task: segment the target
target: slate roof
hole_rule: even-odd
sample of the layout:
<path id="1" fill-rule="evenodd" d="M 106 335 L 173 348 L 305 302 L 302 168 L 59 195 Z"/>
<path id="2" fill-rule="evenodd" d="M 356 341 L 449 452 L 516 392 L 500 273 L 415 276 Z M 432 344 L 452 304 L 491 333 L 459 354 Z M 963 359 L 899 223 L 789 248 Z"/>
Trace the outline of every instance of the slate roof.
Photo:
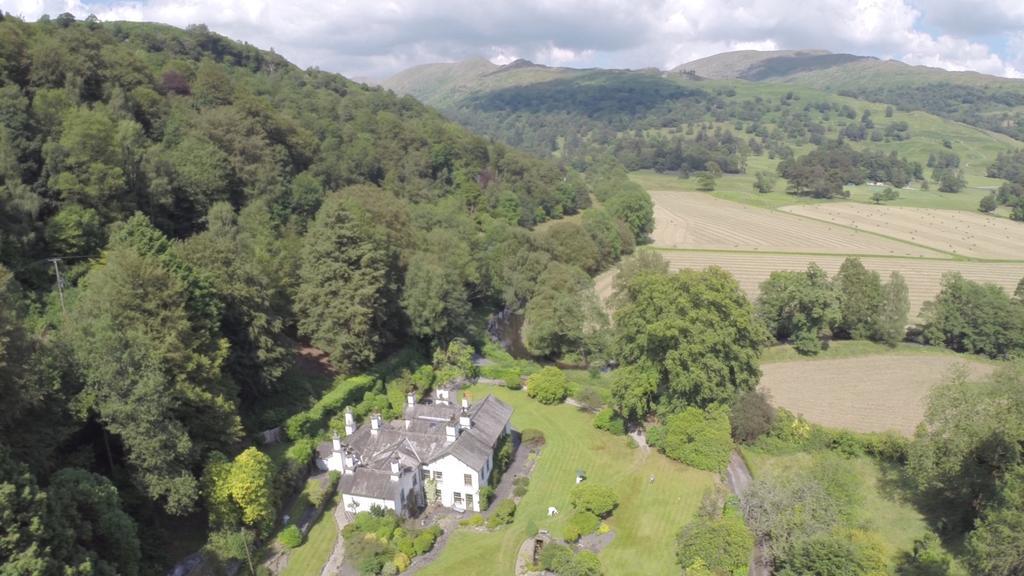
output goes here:
<path id="1" fill-rule="evenodd" d="M 513 412 L 511 407 L 495 397 L 489 395 L 469 407 L 472 426 L 467 430 L 462 430 L 452 443 L 447 440 L 445 428 L 449 422 L 457 422 L 462 410 L 461 405 L 422 404 L 406 407 L 403 419 L 380 423 L 380 428 L 375 435 L 369 422 L 365 422 L 350 436 L 342 439 L 342 444 L 359 459 L 355 474 L 343 475 L 341 486 L 343 493 L 379 498 L 394 498 L 394 484 L 390 480 L 390 463 L 397 457 L 403 468 L 416 468 L 450 455 L 479 471 L 490 457 Z M 333 444 L 329 441 L 318 445 L 318 456 L 326 460 L 332 454 Z"/>
<path id="2" fill-rule="evenodd" d="M 338 482 L 342 493 L 388 500 L 395 498 L 395 489 L 397 483 L 391 482 L 389 472 L 362 467 L 358 467 L 352 474 L 344 474 Z"/>

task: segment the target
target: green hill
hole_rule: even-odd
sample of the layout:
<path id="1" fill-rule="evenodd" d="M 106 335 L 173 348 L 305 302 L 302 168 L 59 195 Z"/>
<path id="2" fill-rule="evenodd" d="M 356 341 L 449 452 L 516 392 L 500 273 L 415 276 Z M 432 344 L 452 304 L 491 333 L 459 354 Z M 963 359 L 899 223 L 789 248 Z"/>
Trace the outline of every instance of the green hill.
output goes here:
<path id="1" fill-rule="evenodd" d="M 912 164 L 909 181 L 931 179 L 930 186 L 937 188 L 940 174 L 929 165 L 938 157 L 955 153 L 967 192 L 955 202 L 934 202 L 942 206 L 976 210 L 980 199 L 1002 184 L 986 174 L 999 153 L 1017 147 L 1011 122 L 1004 123 L 1001 134 L 987 128 L 987 117 L 941 107 L 954 89 L 1012 93 L 1020 83 L 971 73 L 954 73 L 863 57 L 819 51 L 756 52 L 748 51 L 722 54 L 683 65 L 672 71 L 550 68 L 520 61 L 503 67 L 481 61 L 417 67 L 393 77 L 384 86 L 419 97 L 472 130 L 539 154 L 558 156 L 581 169 L 609 154 L 631 170 L 649 170 L 687 175 L 707 170 L 723 172 L 723 184 L 733 176 L 774 169 L 781 159 L 805 153 L 826 142 L 842 138 L 855 149 L 874 154 L 894 154 Z M 903 189 L 908 183 L 907 177 L 883 177 L 869 168 L 863 178 L 858 174 L 844 182 L 856 200 L 871 201 L 872 191 L 863 183 L 882 180 Z M 889 92 L 900 73 L 921 83 L 917 89 L 905 91 L 928 105 L 887 105 L 885 98 L 901 100 Z M 830 84 L 828 78 L 844 78 L 843 83 Z M 741 179 L 748 192 L 753 180 Z M 949 78 L 942 84 L 934 85 L 935 78 Z"/>

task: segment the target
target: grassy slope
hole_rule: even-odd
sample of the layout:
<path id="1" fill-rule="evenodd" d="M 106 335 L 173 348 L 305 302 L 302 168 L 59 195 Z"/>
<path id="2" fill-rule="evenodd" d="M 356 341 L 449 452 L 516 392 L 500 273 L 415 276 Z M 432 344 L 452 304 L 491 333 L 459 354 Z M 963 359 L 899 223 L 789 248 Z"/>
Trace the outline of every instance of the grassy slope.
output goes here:
<path id="1" fill-rule="evenodd" d="M 901 552 L 913 550 L 914 541 L 924 536 L 929 530 L 925 517 L 902 496 L 892 477 L 899 472 L 868 457 L 853 458 L 854 467 L 864 489 L 864 500 L 861 506 L 858 521 L 872 530 L 877 531 L 886 545 L 891 558 L 895 561 Z M 743 448 L 743 455 L 755 477 L 776 471 L 790 471 L 811 465 L 812 457 L 808 452 L 784 455 L 771 455 L 755 449 Z"/>
<path id="2" fill-rule="evenodd" d="M 674 539 L 678 529 L 694 515 L 704 491 L 713 484 L 714 474 L 693 470 L 653 452 L 645 455 L 641 450 L 628 448 L 624 439 L 593 429 L 590 416 L 567 405 L 548 407 L 530 400 L 525 393 L 489 387 L 470 389 L 478 397 L 491 392 L 515 407 L 513 424 L 516 429 L 535 428 L 543 430 L 548 441 L 533 473 L 528 494 L 522 499 L 514 524 L 495 532 L 487 533 L 461 529 L 454 534 L 438 559 L 423 571 L 422 575 L 509 574 L 520 546 L 527 536 L 526 524 L 531 520 L 540 528 L 559 535 L 571 511 L 568 498 L 577 468 L 586 470 L 591 480 L 610 484 L 619 495 L 620 505 L 609 523 L 616 533 L 615 539 L 600 555 L 606 574 L 678 574 L 674 556 Z M 554 518 L 546 516 L 547 506 L 556 506 L 562 513 Z M 657 478 L 654 484 L 647 484 L 651 474 Z"/>
<path id="3" fill-rule="evenodd" d="M 280 576 L 302 576 L 319 574 L 329 558 L 336 542 L 338 535 L 337 525 L 332 513 L 335 507 L 335 502 L 333 501 L 325 507 L 325 511 L 318 519 L 309 532 L 304 543 L 291 552 L 285 569 L 281 572 Z"/>

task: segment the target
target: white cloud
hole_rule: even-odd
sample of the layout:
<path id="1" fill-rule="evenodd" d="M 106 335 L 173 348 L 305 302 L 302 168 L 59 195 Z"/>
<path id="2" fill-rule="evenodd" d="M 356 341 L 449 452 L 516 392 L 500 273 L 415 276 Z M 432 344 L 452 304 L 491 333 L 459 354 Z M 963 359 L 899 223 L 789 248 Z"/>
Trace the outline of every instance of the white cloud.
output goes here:
<path id="1" fill-rule="evenodd" d="M 179 26 L 205 22 L 211 29 L 265 48 L 272 47 L 301 66 L 313 65 L 355 76 L 382 77 L 414 64 L 482 56 L 499 63 L 524 58 L 551 65 L 666 68 L 719 52 L 738 49 L 818 48 L 904 60 L 913 63 L 1019 77 L 1024 63 L 1024 4 L 1018 0 L 746 0 L 393 0 L 327 2 L 308 0 L 117 0 L 91 3 L 87 0 L 15 0 L 6 10 L 29 17 L 70 11 L 82 17 L 94 11 L 101 19 L 153 20 Z M 973 35 L 977 28 L 994 29 L 992 22 L 998 22 L 998 30 L 1018 40 L 1008 43 L 1003 56 Z"/>

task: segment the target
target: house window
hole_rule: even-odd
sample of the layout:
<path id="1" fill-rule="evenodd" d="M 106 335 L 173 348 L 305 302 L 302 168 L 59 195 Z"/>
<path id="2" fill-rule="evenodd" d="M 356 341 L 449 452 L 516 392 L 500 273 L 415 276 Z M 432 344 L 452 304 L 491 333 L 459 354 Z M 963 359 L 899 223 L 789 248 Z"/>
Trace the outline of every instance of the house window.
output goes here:
<path id="1" fill-rule="evenodd" d="M 465 486 L 472 486 L 473 484 L 472 479 L 472 475 L 470 474 L 464 474 L 464 482 Z"/>
<path id="2" fill-rule="evenodd" d="M 470 510 L 474 509 L 474 502 L 473 495 L 467 493 L 465 499 L 466 503 L 466 507 L 469 511 Z"/>
<path id="3" fill-rule="evenodd" d="M 440 488 L 435 488 L 435 500 L 440 501 L 442 497 L 442 492 Z"/>
<path id="4" fill-rule="evenodd" d="M 462 506 L 463 504 L 463 495 L 459 492 L 454 492 L 454 502 L 455 506 Z"/>
<path id="5" fill-rule="evenodd" d="M 443 476 L 441 471 L 434 471 L 434 479 L 436 482 L 440 482 L 443 480 Z"/>

